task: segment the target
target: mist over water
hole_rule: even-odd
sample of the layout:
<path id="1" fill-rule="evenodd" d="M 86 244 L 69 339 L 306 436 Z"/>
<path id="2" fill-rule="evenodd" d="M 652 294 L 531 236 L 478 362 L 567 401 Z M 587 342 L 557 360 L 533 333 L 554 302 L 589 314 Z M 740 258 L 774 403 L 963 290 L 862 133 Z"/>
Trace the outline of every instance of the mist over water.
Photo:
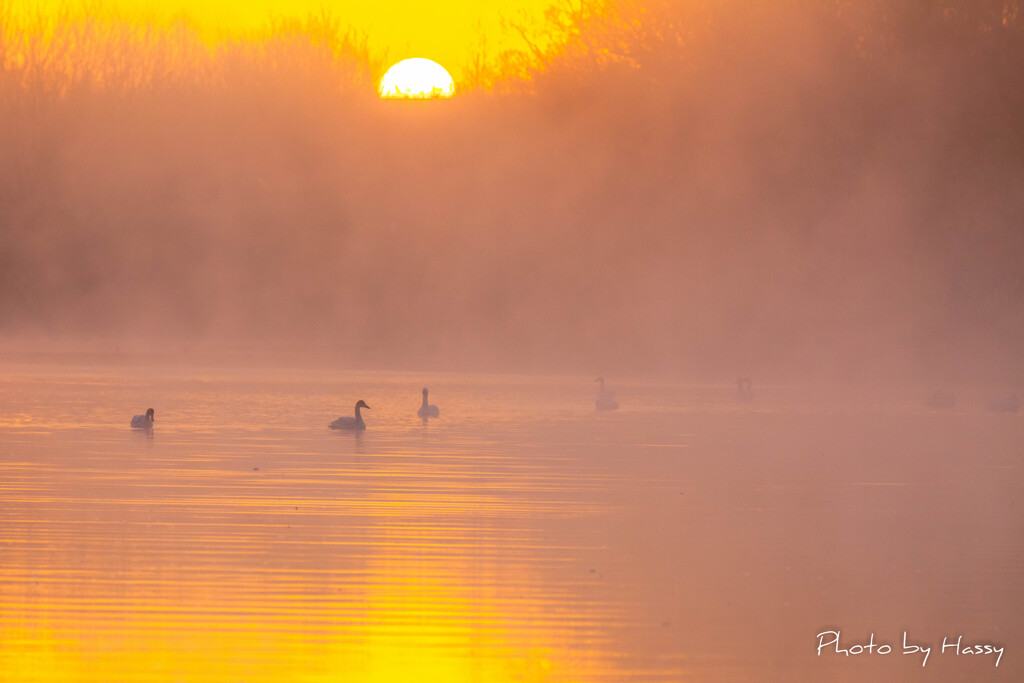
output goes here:
<path id="1" fill-rule="evenodd" d="M 5 58 L 0 76 L 0 332 L 14 349 L 81 345 L 108 350 L 231 348 L 312 349 L 339 364 L 422 368 L 668 372 L 690 377 L 864 378 L 1019 385 L 1024 364 L 1024 236 L 1024 63 L 1018 2 L 986 3 L 971 9 L 948 3 L 783 3 L 764 10 L 736 2 L 702 7 L 621 3 L 608 15 L 554 14 L 551 30 L 578 36 L 531 63 L 527 79 L 464 89 L 451 102 L 380 102 L 367 68 L 298 34 L 201 58 L 160 43 L 118 43 L 75 76 Z"/>
<path id="2" fill-rule="evenodd" d="M 922 676 L 940 683 L 1017 680 L 1021 674 L 1022 608 L 1021 417 L 983 411 L 962 395 L 963 406 L 947 413 L 927 410 L 912 391 L 863 398 L 759 384 L 755 401 L 737 402 L 730 387 L 662 382 L 615 382 L 619 411 L 595 412 L 591 384 L 576 377 L 391 372 L 195 363 L 188 366 L 63 358 L 0 365 L 0 492 L 3 518 L 0 572 L 0 679 L 22 682 L 283 680 L 620 682 L 907 681 Z M 819 632 L 839 628 L 844 648 L 874 640 L 895 649 L 887 656 L 816 653 Z M 945 636 L 996 645 L 1006 648 L 998 668 L 992 654 L 970 657 L 939 651 Z M 365 432 L 330 431 L 327 421 L 350 413 L 357 396 L 370 404 Z M 152 403 L 156 411 L 152 430 L 128 429 L 128 419 Z M 426 422 L 416 415 L 423 384 L 441 415 Z M 933 650 L 925 668 L 920 653 L 903 654 L 902 633 Z"/>

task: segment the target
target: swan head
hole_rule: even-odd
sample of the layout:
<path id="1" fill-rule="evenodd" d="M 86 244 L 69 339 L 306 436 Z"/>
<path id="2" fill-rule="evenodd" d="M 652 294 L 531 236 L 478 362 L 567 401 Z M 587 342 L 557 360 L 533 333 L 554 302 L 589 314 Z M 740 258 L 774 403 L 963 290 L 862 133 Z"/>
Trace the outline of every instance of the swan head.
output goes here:
<path id="1" fill-rule="evenodd" d="M 595 379 L 595 382 L 599 382 L 603 385 L 605 380 L 604 380 L 603 376 L 600 376 Z"/>
<path id="2" fill-rule="evenodd" d="M 369 407 L 363 400 L 359 400 L 356 405 L 356 409 L 363 408 L 370 409 L 370 405 Z"/>
<path id="3" fill-rule="evenodd" d="M 155 412 L 153 408 L 148 408 L 145 415 L 151 421 L 155 421 Z"/>
<path id="4" fill-rule="evenodd" d="M 427 388 L 423 388 L 422 390 L 422 394 L 425 396 L 429 395 L 428 394 L 428 390 Z"/>

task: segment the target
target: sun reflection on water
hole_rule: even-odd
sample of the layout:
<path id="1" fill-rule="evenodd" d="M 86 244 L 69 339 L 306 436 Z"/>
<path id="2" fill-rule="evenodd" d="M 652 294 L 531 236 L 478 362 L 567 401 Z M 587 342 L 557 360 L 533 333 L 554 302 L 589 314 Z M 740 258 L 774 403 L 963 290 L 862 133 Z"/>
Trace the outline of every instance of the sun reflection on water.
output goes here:
<path id="1" fill-rule="evenodd" d="M 108 681 L 113 671 L 126 680 L 579 681 L 607 679 L 606 622 L 616 617 L 578 592 L 592 577 L 571 569 L 571 549 L 541 532 L 547 521 L 592 515 L 592 506 L 569 495 L 570 481 L 534 458 L 523 458 L 470 431 L 450 440 L 387 426 L 357 442 L 325 429 L 286 428 L 287 417 L 268 427 L 261 416 L 280 411 L 280 398 L 218 394 L 215 388 L 207 397 L 187 389 L 160 410 L 164 418 L 144 441 L 101 408 L 94 418 L 72 426 L 48 424 L 40 434 L 21 431 L 45 406 L 3 428 L 16 436 L 15 456 L 0 462 L 0 494 L 4 499 L 3 563 L 0 567 L 0 670 L 19 681 Z M 219 431 L 199 417 L 224 413 L 222 402 L 256 398 L 253 418 Z M 103 405 L 123 405 L 129 401 L 115 388 L 100 389 Z M 83 408 L 98 389 L 64 383 L 61 392 L 80 392 Z M 403 424 L 398 413 L 382 408 L 376 413 L 377 425 Z M 178 427 L 186 403 L 195 421 Z M 174 390 L 164 385 L 158 393 L 174 397 Z"/>

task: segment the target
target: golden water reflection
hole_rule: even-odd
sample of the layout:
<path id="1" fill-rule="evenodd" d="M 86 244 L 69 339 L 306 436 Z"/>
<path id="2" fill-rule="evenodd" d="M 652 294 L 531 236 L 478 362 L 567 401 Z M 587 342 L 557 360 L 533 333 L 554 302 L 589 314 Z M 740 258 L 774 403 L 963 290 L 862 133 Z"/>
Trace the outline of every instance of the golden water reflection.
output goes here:
<path id="1" fill-rule="evenodd" d="M 1018 458 L 1024 429 L 1015 417 L 966 414 L 939 416 L 898 407 L 832 406 L 790 399 L 737 406 L 727 385 L 721 396 L 698 386 L 680 399 L 661 386 L 636 384 L 619 392 L 623 408 L 612 416 L 594 413 L 589 384 L 563 378 L 427 377 L 287 371 L 22 368 L 0 372 L 0 681 L 37 681 L 753 681 L 906 679 L 914 662 L 852 663 L 814 657 L 813 638 L 826 625 L 888 637 L 904 627 L 931 637 L 952 627 L 1012 644 L 1024 636 L 1019 573 L 1024 516 L 1016 506 L 1024 478 Z M 359 396 L 373 405 L 365 435 L 339 434 L 325 427 Z M 976 663 L 946 663 L 928 672 L 932 681 L 986 680 L 993 672 Z M 425 424 L 415 416 L 421 386 L 429 384 L 444 417 Z M 127 429 L 128 418 L 154 403 L 158 420 L 151 434 Z M 1008 656 L 997 674 L 1015 666 Z"/>
<path id="2" fill-rule="evenodd" d="M 589 602 L 579 589 L 593 578 L 573 565 L 572 548 L 538 535 L 539 521 L 591 517 L 594 506 L 559 495 L 571 482 L 534 461 L 518 462 L 470 432 L 432 448 L 421 433 L 409 441 L 393 428 L 380 436 L 341 440 L 327 430 L 271 429 L 256 415 L 218 430 L 200 420 L 175 427 L 175 409 L 158 410 L 157 426 L 149 436 L 126 429 L 121 414 L 89 419 L 88 397 L 98 389 L 88 381 L 79 387 L 62 382 L 60 390 L 82 393 L 83 417 L 57 424 L 39 418 L 52 408 L 3 424 L 10 450 L 0 465 L 0 493 L 4 500 L 3 564 L 0 570 L 0 667 L 6 680 L 274 680 L 447 681 L 600 680 L 609 669 L 604 624 L 616 619 L 615 608 Z M 223 392 L 215 390 L 204 401 L 208 416 L 225 412 Z M 204 400 L 201 394 L 187 392 L 182 401 Z"/>

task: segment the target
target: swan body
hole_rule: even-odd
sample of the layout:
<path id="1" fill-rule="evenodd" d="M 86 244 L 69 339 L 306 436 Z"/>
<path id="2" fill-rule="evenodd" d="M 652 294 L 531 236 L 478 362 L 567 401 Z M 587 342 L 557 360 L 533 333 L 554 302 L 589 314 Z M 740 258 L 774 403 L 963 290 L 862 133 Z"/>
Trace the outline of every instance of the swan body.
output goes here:
<path id="1" fill-rule="evenodd" d="M 439 417 L 439 410 L 437 406 L 428 404 L 428 389 L 424 388 L 422 391 L 422 404 L 418 412 L 418 416 L 422 418 Z"/>
<path id="2" fill-rule="evenodd" d="M 1020 401 L 1017 394 L 1009 394 L 995 397 L 990 400 L 988 404 L 989 409 L 993 411 L 1004 412 L 1017 412 L 1020 407 Z"/>
<path id="3" fill-rule="evenodd" d="M 956 403 L 956 398 L 954 394 L 940 390 L 934 390 L 927 398 L 924 402 L 925 406 L 931 409 L 938 410 L 949 410 L 954 408 Z"/>
<path id="4" fill-rule="evenodd" d="M 605 381 L 603 377 L 598 377 L 595 381 L 600 382 L 600 388 L 595 400 L 596 409 L 599 411 L 614 410 L 619 408 L 618 404 L 610 390 L 606 389 L 605 385 Z"/>
<path id="5" fill-rule="evenodd" d="M 338 430 L 361 431 L 367 429 L 360 413 L 362 408 L 371 409 L 363 400 L 359 400 L 355 406 L 355 417 L 341 416 L 329 424 L 329 428 Z"/>
<path id="6" fill-rule="evenodd" d="M 155 421 L 155 413 L 153 408 L 149 408 L 144 415 L 134 415 L 130 424 L 131 428 L 138 428 L 147 429 L 152 428 L 153 424 Z"/>
<path id="7" fill-rule="evenodd" d="M 737 379 L 737 389 L 736 398 L 740 401 L 752 401 L 754 397 L 751 378 L 747 377 Z"/>

